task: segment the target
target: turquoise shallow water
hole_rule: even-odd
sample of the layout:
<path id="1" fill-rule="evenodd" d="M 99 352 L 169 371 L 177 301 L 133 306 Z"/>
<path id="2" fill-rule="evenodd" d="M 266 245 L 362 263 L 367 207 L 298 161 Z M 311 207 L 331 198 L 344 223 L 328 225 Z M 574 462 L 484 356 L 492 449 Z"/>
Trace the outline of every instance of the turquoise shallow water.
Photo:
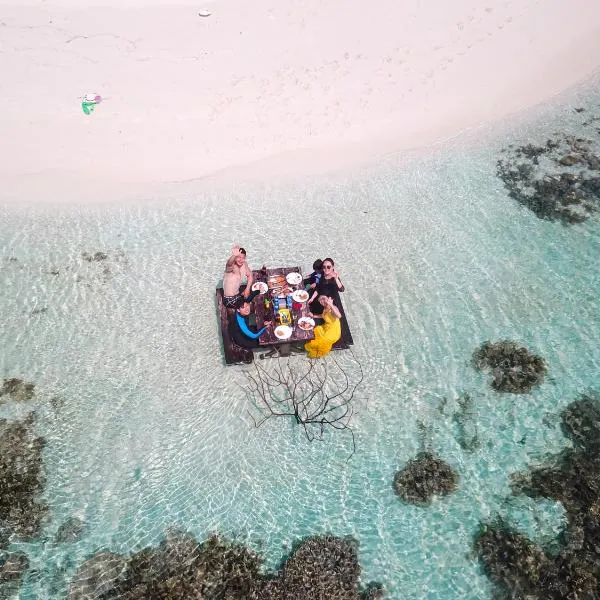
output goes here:
<path id="1" fill-rule="evenodd" d="M 202 539 L 215 530 L 259 550 L 272 569 L 300 537 L 326 532 L 357 537 L 364 581 L 382 581 L 389 599 L 481 599 L 492 590 L 471 552 L 471 539 L 480 522 L 501 514 L 539 543 L 551 543 L 564 524 L 561 505 L 510 496 L 509 475 L 565 447 L 556 414 L 582 391 L 600 388 L 599 268 L 600 226 L 598 216 L 572 228 L 540 220 L 510 199 L 495 172 L 500 150 L 509 143 L 543 142 L 554 130 L 590 135 L 573 107 L 583 105 L 593 115 L 599 94 L 593 86 L 504 130 L 461 139 L 425 153 L 389 158 L 368 170 L 286 186 L 243 187 L 143 206 L 0 208 L 1 377 L 20 377 L 36 384 L 36 398 L 27 406 L 1 405 L 2 416 L 16 417 L 35 407 L 38 433 L 45 438 L 46 499 L 52 509 L 41 540 L 18 545 L 29 554 L 32 569 L 23 586 L 21 598 L 61 598 L 76 567 L 98 548 L 126 554 L 159 542 L 168 526 L 182 527 Z M 248 249 L 250 265 L 300 264 L 306 271 L 317 256 L 334 256 L 347 286 L 344 300 L 355 342 L 354 352 L 366 373 L 353 422 L 357 452 L 347 461 L 351 441 L 347 433 L 328 433 L 323 442 L 310 443 L 287 421 L 273 420 L 256 430 L 249 415 L 242 368 L 222 365 L 213 292 L 230 245 L 238 240 Z M 548 376 L 542 385 L 523 397 L 495 393 L 486 374 L 474 371 L 469 357 L 484 340 L 514 339 L 547 359 Z M 425 508 L 406 506 L 393 494 L 393 474 L 426 445 L 460 472 L 460 491 Z M 479 448 L 471 452 L 461 448 L 454 416 L 463 393 L 472 395 Z M 79 542 L 57 545 L 51 541 L 60 524 L 75 515 L 88 524 Z M 105 251 L 107 260 L 87 262 L 81 254 Z"/>

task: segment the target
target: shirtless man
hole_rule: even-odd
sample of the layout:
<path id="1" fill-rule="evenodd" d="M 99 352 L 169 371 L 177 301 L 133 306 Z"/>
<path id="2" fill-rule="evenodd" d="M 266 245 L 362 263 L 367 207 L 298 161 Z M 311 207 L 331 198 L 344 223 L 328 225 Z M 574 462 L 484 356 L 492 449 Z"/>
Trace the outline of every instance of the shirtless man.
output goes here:
<path id="1" fill-rule="evenodd" d="M 236 308 L 239 304 L 239 298 L 241 297 L 248 302 L 260 292 L 251 293 L 253 278 L 252 272 L 246 261 L 246 252 L 244 248 L 234 246 L 232 250 L 232 254 L 227 261 L 223 278 L 223 284 L 224 306 L 227 308 Z M 247 281 L 243 294 L 240 293 L 240 287 L 245 277 Z"/>

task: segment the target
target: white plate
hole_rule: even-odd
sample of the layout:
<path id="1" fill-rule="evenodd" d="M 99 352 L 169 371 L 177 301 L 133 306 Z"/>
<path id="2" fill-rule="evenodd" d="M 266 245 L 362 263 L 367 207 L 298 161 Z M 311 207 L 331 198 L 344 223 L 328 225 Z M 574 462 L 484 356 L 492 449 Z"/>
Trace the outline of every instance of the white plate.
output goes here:
<path id="1" fill-rule="evenodd" d="M 308 331 L 314 329 L 315 325 L 315 322 L 312 318 L 308 317 L 301 317 L 298 321 L 298 325 L 300 329 L 304 331 Z"/>
<path id="2" fill-rule="evenodd" d="M 291 337 L 293 330 L 291 327 L 284 325 L 280 325 L 275 328 L 274 333 L 277 338 L 281 340 L 285 340 Z"/>
<path id="3" fill-rule="evenodd" d="M 207 10 L 203 10 L 199 11 L 198 15 L 202 17 L 207 17 L 211 15 L 211 12 Z"/>
<path id="4" fill-rule="evenodd" d="M 261 294 L 265 294 L 268 290 L 268 286 L 265 282 L 259 281 L 253 284 L 251 289 L 254 291 L 258 290 Z"/>
<path id="5" fill-rule="evenodd" d="M 309 293 L 305 290 L 299 289 L 301 290 L 297 290 L 292 293 L 292 298 L 295 302 L 302 303 L 308 301 L 309 297 Z"/>
<path id="6" fill-rule="evenodd" d="M 302 276 L 300 273 L 296 272 L 292 272 L 287 274 L 286 279 L 288 283 L 292 285 L 296 285 L 299 284 L 302 280 Z"/>

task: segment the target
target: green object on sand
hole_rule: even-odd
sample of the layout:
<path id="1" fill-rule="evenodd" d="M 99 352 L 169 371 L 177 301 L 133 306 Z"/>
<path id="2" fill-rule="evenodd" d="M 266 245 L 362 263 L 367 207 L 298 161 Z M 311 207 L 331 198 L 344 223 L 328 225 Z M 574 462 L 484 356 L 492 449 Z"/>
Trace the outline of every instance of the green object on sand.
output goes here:
<path id="1" fill-rule="evenodd" d="M 84 114 L 88 115 L 90 114 L 94 111 L 96 102 L 89 102 L 83 101 L 81 106 L 84 113 Z"/>

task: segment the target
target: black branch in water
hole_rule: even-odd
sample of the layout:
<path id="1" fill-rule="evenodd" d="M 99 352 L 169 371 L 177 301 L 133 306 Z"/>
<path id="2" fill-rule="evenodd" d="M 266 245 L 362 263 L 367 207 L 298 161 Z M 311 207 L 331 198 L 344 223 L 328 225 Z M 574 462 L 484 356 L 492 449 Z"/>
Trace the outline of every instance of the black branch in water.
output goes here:
<path id="1" fill-rule="evenodd" d="M 363 371 L 360 363 L 351 353 L 352 359 L 350 365 L 344 367 L 336 358 L 296 361 L 279 359 L 271 369 L 254 362 L 254 371 L 246 371 L 248 391 L 254 402 L 258 415 L 251 414 L 255 426 L 259 427 L 267 420 L 273 417 L 282 417 L 293 418 L 296 424 L 302 427 L 308 440 L 323 439 L 324 432 L 329 428 L 349 431 L 352 437 L 353 454 L 355 450 L 355 439 L 350 424 L 354 411 L 354 403 L 357 389 L 363 381 Z"/>

